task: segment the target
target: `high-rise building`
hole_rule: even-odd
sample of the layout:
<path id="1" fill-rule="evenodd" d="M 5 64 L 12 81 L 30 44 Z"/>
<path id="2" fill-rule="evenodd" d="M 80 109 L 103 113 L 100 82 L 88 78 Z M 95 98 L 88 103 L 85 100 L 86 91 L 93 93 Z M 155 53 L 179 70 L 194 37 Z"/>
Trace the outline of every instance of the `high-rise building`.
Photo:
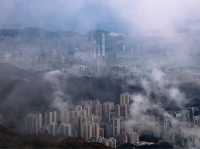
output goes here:
<path id="1" fill-rule="evenodd" d="M 100 125 L 98 123 L 94 123 L 92 124 L 93 128 L 93 137 L 98 138 L 100 137 Z"/>
<path id="2" fill-rule="evenodd" d="M 96 115 L 100 117 L 102 120 L 102 105 L 99 101 L 95 101 L 94 106 L 93 104 L 93 109 L 94 115 Z"/>
<path id="3" fill-rule="evenodd" d="M 104 57 L 106 56 L 107 44 L 107 38 L 108 34 L 107 36 L 108 33 L 104 31 L 95 31 L 94 33 L 93 31 L 90 35 L 90 39 L 95 41 L 96 45 L 96 49 L 95 56 L 96 58 L 100 57 Z"/>
<path id="4" fill-rule="evenodd" d="M 110 112 L 114 110 L 114 106 L 115 107 L 113 102 L 106 102 L 104 103 L 103 104 L 102 110 L 103 114 L 103 120 L 105 121 L 109 121 L 110 113 Z"/>
<path id="5" fill-rule="evenodd" d="M 36 135 L 37 134 L 41 133 L 42 127 L 42 119 L 43 121 L 42 117 L 42 113 L 37 113 L 36 116 L 36 129 L 35 127 L 36 131 Z"/>
<path id="6" fill-rule="evenodd" d="M 61 124 L 57 123 L 59 124 L 53 123 L 52 123 L 47 126 L 48 134 L 52 135 L 53 136 L 60 136 L 71 137 L 72 133 L 71 135 L 71 126 L 70 124 L 60 123 Z"/>
<path id="7" fill-rule="evenodd" d="M 112 123 L 105 123 L 104 126 L 104 135 L 107 139 L 108 138 L 113 136 Z"/>
<path id="8" fill-rule="evenodd" d="M 44 117 L 43 120 L 43 124 L 46 125 L 53 124 L 54 123 L 58 123 L 61 119 L 61 115 L 59 111 L 57 110 L 52 110 L 54 111 L 49 111 L 44 113 L 43 116 Z"/>
<path id="9" fill-rule="evenodd" d="M 122 56 L 127 54 L 127 43 L 126 36 L 123 34 L 116 33 L 112 32 L 109 32 L 101 30 L 97 30 L 97 31 L 90 32 L 89 36 L 89 40 L 93 42 L 91 43 L 95 43 L 96 47 L 96 52 L 95 50 L 94 54 L 96 58 L 102 57 L 100 58 L 105 58 L 108 60 L 113 60 L 117 57 L 121 58 Z"/>
<path id="10" fill-rule="evenodd" d="M 48 134 L 54 136 L 56 135 L 56 125 L 58 124 L 54 123 L 50 123 L 47 127 Z"/>
<path id="11" fill-rule="evenodd" d="M 90 123 L 90 126 L 89 124 L 87 130 L 86 133 L 87 131 L 87 135 L 86 139 L 89 139 L 93 137 L 93 127 Z"/>
<path id="12" fill-rule="evenodd" d="M 100 132 L 99 131 L 100 136 L 100 137 L 104 137 L 105 136 L 104 132 L 104 128 L 100 128 L 100 131 L 99 129 Z"/>
<path id="13" fill-rule="evenodd" d="M 72 131 L 71 124 L 63 123 L 62 123 L 58 125 L 57 126 L 56 134 L 59 136 L 60 134 L 60 136 L 71 137 L 72 135 Z"/>
<path id="14" fill-rule="evenodd" d="M 194 124 L 198 126 L 200 126 L 200 115 L 196 115 L 198 116 L 194 116 Z"/>
<path id="15" fill-rule="evenodd" d="M 4 123 L 3 122 L 3 116 L 4 115 L 0 114 L 0 124 Z"/>
<path id="16" fill-rule="evenodd" d="M 131 101 L 131 95 L 128 93 L 124 93 L 120 95 L 120 105 L 124 105 L 125 104 L 129 105 Z"/>
<path id="17" fill-rule="evenodd" d="M 120 106 L 120 116 L 125 119 L 129 118 L 128 117 L 129 111 L 128 107 L 129 109 L 129 105 L 127 104 L 123 104 L 121 105 Z"/>
<path id="18" fill-rule="evenodd" d="M 112 127 L 113 133 L 113 137 L 118 137 L 116 136 L 120 135 L 121 126 L 121 122 L 120 118 L 114 118 L 113 121 L 113 126 L 112 124 L 113 129 Z"/>
<path id="19" fill-rule="evenodd" d="M 41 133 L 42 129 L 42 114 L 40 113 L 31 113 L 26 116 L 24 122 L 25 120 L 25 131 L 26 131 L 25 133 L 37 135 Z"/>
<path id="20" fill-rule="evenodd" d="M 137 143 L 139 140 L 139 134 L 135 131 L 129 131 L 128 133 L 129 135 L 128 139 L 130 139 L 127 141 L 133 144 Z"/>
<path id="21" fill-rule="evenodd" d="M 119 142 L 119 144 L 124 144 L 128 143 L 128 134 L 124 133 L 123 133 L 121 134 L 120 135 L 118 140 Z"/>
<path id="22" fill-rule="evenodd" d="M 115 105 L 115 117 L 120 117 L 121 114 L 120 110 L 121 112 L 120 108 L 121 109 L 119 104 Z"/>
<path id="23" fill-rule="evenodd" d="M 163 123 L 163 129 L 167 131 L 167 129 L 168 131 L 171 125 L 171 120 L 168 118 L 164 118 Z"/>
<path id="24" fill-rule="evenodd" d="M 60 120 L 65 123 L 69 123 L 70 121 L 70 112 L 68 108 L 64 109 L 62 109 L 64 110 L 59 113 L 61 113 L 60 116 Z"/>
<path id="25" fill-rule="evenodd" d="M 79 118 L 79 127 L 78 125 L 79 129 L 79 137 L 83 138 L 88 139 L 88 133 L 87 133 L 89 130 L 89 122 L 86 120 L 82 118 Z"/>
<path id="26" fill-rule="evenodd" d="M 99 138 L 100 136 L 100 127 L 99 123 L 89 121 L 88 119 L 81 118 L 80 121 L 80 137 L 85 139 L 87 140 L 93 137 L 95 138 Z"/>

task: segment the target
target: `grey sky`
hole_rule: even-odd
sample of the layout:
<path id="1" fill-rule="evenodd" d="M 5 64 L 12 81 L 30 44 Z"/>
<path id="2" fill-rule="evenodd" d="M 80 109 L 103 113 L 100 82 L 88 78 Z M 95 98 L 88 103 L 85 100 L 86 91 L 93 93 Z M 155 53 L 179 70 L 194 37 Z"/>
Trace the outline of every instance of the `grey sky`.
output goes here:
<path id="1" fill-rule="evenodd" d="M 0 0 L 0 28 L 20 27 L 24 27 L 29 26 L 47 28 L 54 29 L 58 29 L 71 30 L 69 29 L 78 30 L 84 29 L 88 30 L 99 26 L 105 27 L 109 27 L 113 25 L 117 26 L 118 23 L 120 23 L 114 14 L 112 14 L 112 11 L 105 2 L 99 2 L 95 0 Z"/>
<path id="2" fill-rule="evenodd" d="M 180 25 L 187 23 L 191 23 L 187 20 L 196 20 L 200 19 L 200 0 L 0 0 L 0 28 L 4 28 L 31 27 L 39 27 L 52 29 L 73 30 L 90 30 L 96 28 L 106 28 L 115 30 L 121 27 L 127 27 L 134 30 L 139 30 L 146 33 L 154 31 L 159 32 L 163 34 L 173 34 L 175 31 L 178 23 Z M 199 26 L 193 23 L 195 27 Z"/>

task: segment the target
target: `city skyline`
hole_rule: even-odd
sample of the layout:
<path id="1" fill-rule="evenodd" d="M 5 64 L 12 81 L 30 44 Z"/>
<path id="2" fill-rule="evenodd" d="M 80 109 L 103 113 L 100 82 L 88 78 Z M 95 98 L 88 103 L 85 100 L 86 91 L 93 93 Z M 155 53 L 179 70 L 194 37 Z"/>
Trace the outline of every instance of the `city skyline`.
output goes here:
<path id="1" fill-rule="evenodd" d="M 124 149 L 139 149 L 143 148 L 164 149 L 198 149 L 200 145 L 200 48 L 200 0 L 89 0 L 41 0 L 0 0 L 0 147 L 17 148 L 49 147 L 62 148 L 90 148 L 107 149 L 111 148 Z"/>

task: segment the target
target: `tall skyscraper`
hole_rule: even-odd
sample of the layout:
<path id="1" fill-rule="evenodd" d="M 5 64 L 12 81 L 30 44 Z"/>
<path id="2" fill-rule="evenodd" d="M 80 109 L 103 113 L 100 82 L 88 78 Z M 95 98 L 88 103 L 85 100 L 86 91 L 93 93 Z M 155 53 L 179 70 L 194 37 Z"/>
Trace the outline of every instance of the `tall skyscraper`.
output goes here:
<path id="1" fill-rule="evenodd" d="M 106 55 L 106 40 L 105 35 L 106 34 L 102 33 L 101 38 L 102 42 L 101 40 L 101 47 L 100 52 L 101 50 L 100 55 L 101 56 L 105 57 Z"/>
<path id="2" fill-rule="evenodd" d="M 120 118 L 114 118 L 113 121 L 113 126 L 112 124 L 113 128 L 113 137 L 118 137 L 116 136 L 120 135 L 121 123 L 121 122 Z"/>
<path id="3" fill-rule="evenodd" d="M 107 41 L 108 36 L 108 32 L 104 31 L 102 31 L 98 30 L 98 31 L 91 32 L 89 35 L 89 39 L 92 41 L 95 41 L 96 47 L 95 57 L 98 58 L 102 57 L 100 58 L 102 58 L 106 57 L 107 53 L 107 49 L 108 45 L 107 46 L 108 39 Z"/>
<path id="4" fill-rule="evenodd" d="M 129 118 L 128 117 L 129 112 L 129 108 L 128 104 L 124 104 L 120 105 L 120 116 L 124 118 L 125 119 Z"/>
<path id="5" fill-rule="evenodd" d="M 42 119 L 43 121 L 42 116 L 42 114 L 40 113 L 32 113 L 28 114 L 25 118 L 25 129 L 26 133 L 30 134 L 39 135 L 37 134 L 41 133 L 42 129 Z"/>
<path id="6" fill-rule="evenodd" d="M 3 122 L 3 115 L 0 114 L 0 124 L 4 123 Z"/>
<path id="7" fill-rule="evenodd" d="M 103 109 L 102 107 L 103 114 L 103 118 L 106 122 L 107 121 L 109 120 L 110 112 L 115 109 L 113 108 L 115 107 L 113 102 L 106 102 L 104 103 L 103 104 Z"/>
<path id="8" fill-rule="evenodd" d="M 116 117 L 120 117 L 121 115 L 121 110 L 119 109 L 121 109 L 119 104 L 115 105 L 115 115 Z"/>
<path id="9" fill-rule="evenodd" d="M 124 105 L 125 104 L 129 105 L 131 101 L 131 95 L 128 93 L 124 93 L 120 95 L 120 105 Z"/>
<path id="10" fill-rule="evenodd" d="M 92 127 L 93 125 L 93 137 L 98 138 L 100 137 L 100 127 L 98 123 L 93 123 Z"/>

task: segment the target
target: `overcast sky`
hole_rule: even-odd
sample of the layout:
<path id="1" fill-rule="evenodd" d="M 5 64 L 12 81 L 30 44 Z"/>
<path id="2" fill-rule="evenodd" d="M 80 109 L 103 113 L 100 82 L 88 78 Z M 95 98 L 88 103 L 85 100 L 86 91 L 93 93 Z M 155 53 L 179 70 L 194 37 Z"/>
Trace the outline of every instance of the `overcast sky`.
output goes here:
<path id="1" fill-rule="evenodd" d="M 104 2 L 97 2 L 100 0 L 0 0 L 0 28 L 8 28 L 13 27 L 11 28 L 22 27 L 38 27 L 54 29 L 71 30 L 71 29 L 76 30 L 89 30 L 97 27 L 102 28 L 106 27 L 107 28 L 115 28 L 121 24 L 120 20 L 112 12 L 109 6 Z"/>
<path id="2" fill-rule="evenodd" d="M 51 29 L 74 30 L 90 30 L 96 28 L 106 28 L 112 30 L 116 30 L 120 28 L 126 28 L 144 31 L 150 30 L 153 31 L 169 31 L 174 29 L 177 24 L 191 23 L 187 20 L 197 21 L 200 17 L 200 0 L 0 0 L 0 28 L 8 28 L 39 27 Z M 194 25 L 194 26 L 198 28 L 198 25 Z"/>

